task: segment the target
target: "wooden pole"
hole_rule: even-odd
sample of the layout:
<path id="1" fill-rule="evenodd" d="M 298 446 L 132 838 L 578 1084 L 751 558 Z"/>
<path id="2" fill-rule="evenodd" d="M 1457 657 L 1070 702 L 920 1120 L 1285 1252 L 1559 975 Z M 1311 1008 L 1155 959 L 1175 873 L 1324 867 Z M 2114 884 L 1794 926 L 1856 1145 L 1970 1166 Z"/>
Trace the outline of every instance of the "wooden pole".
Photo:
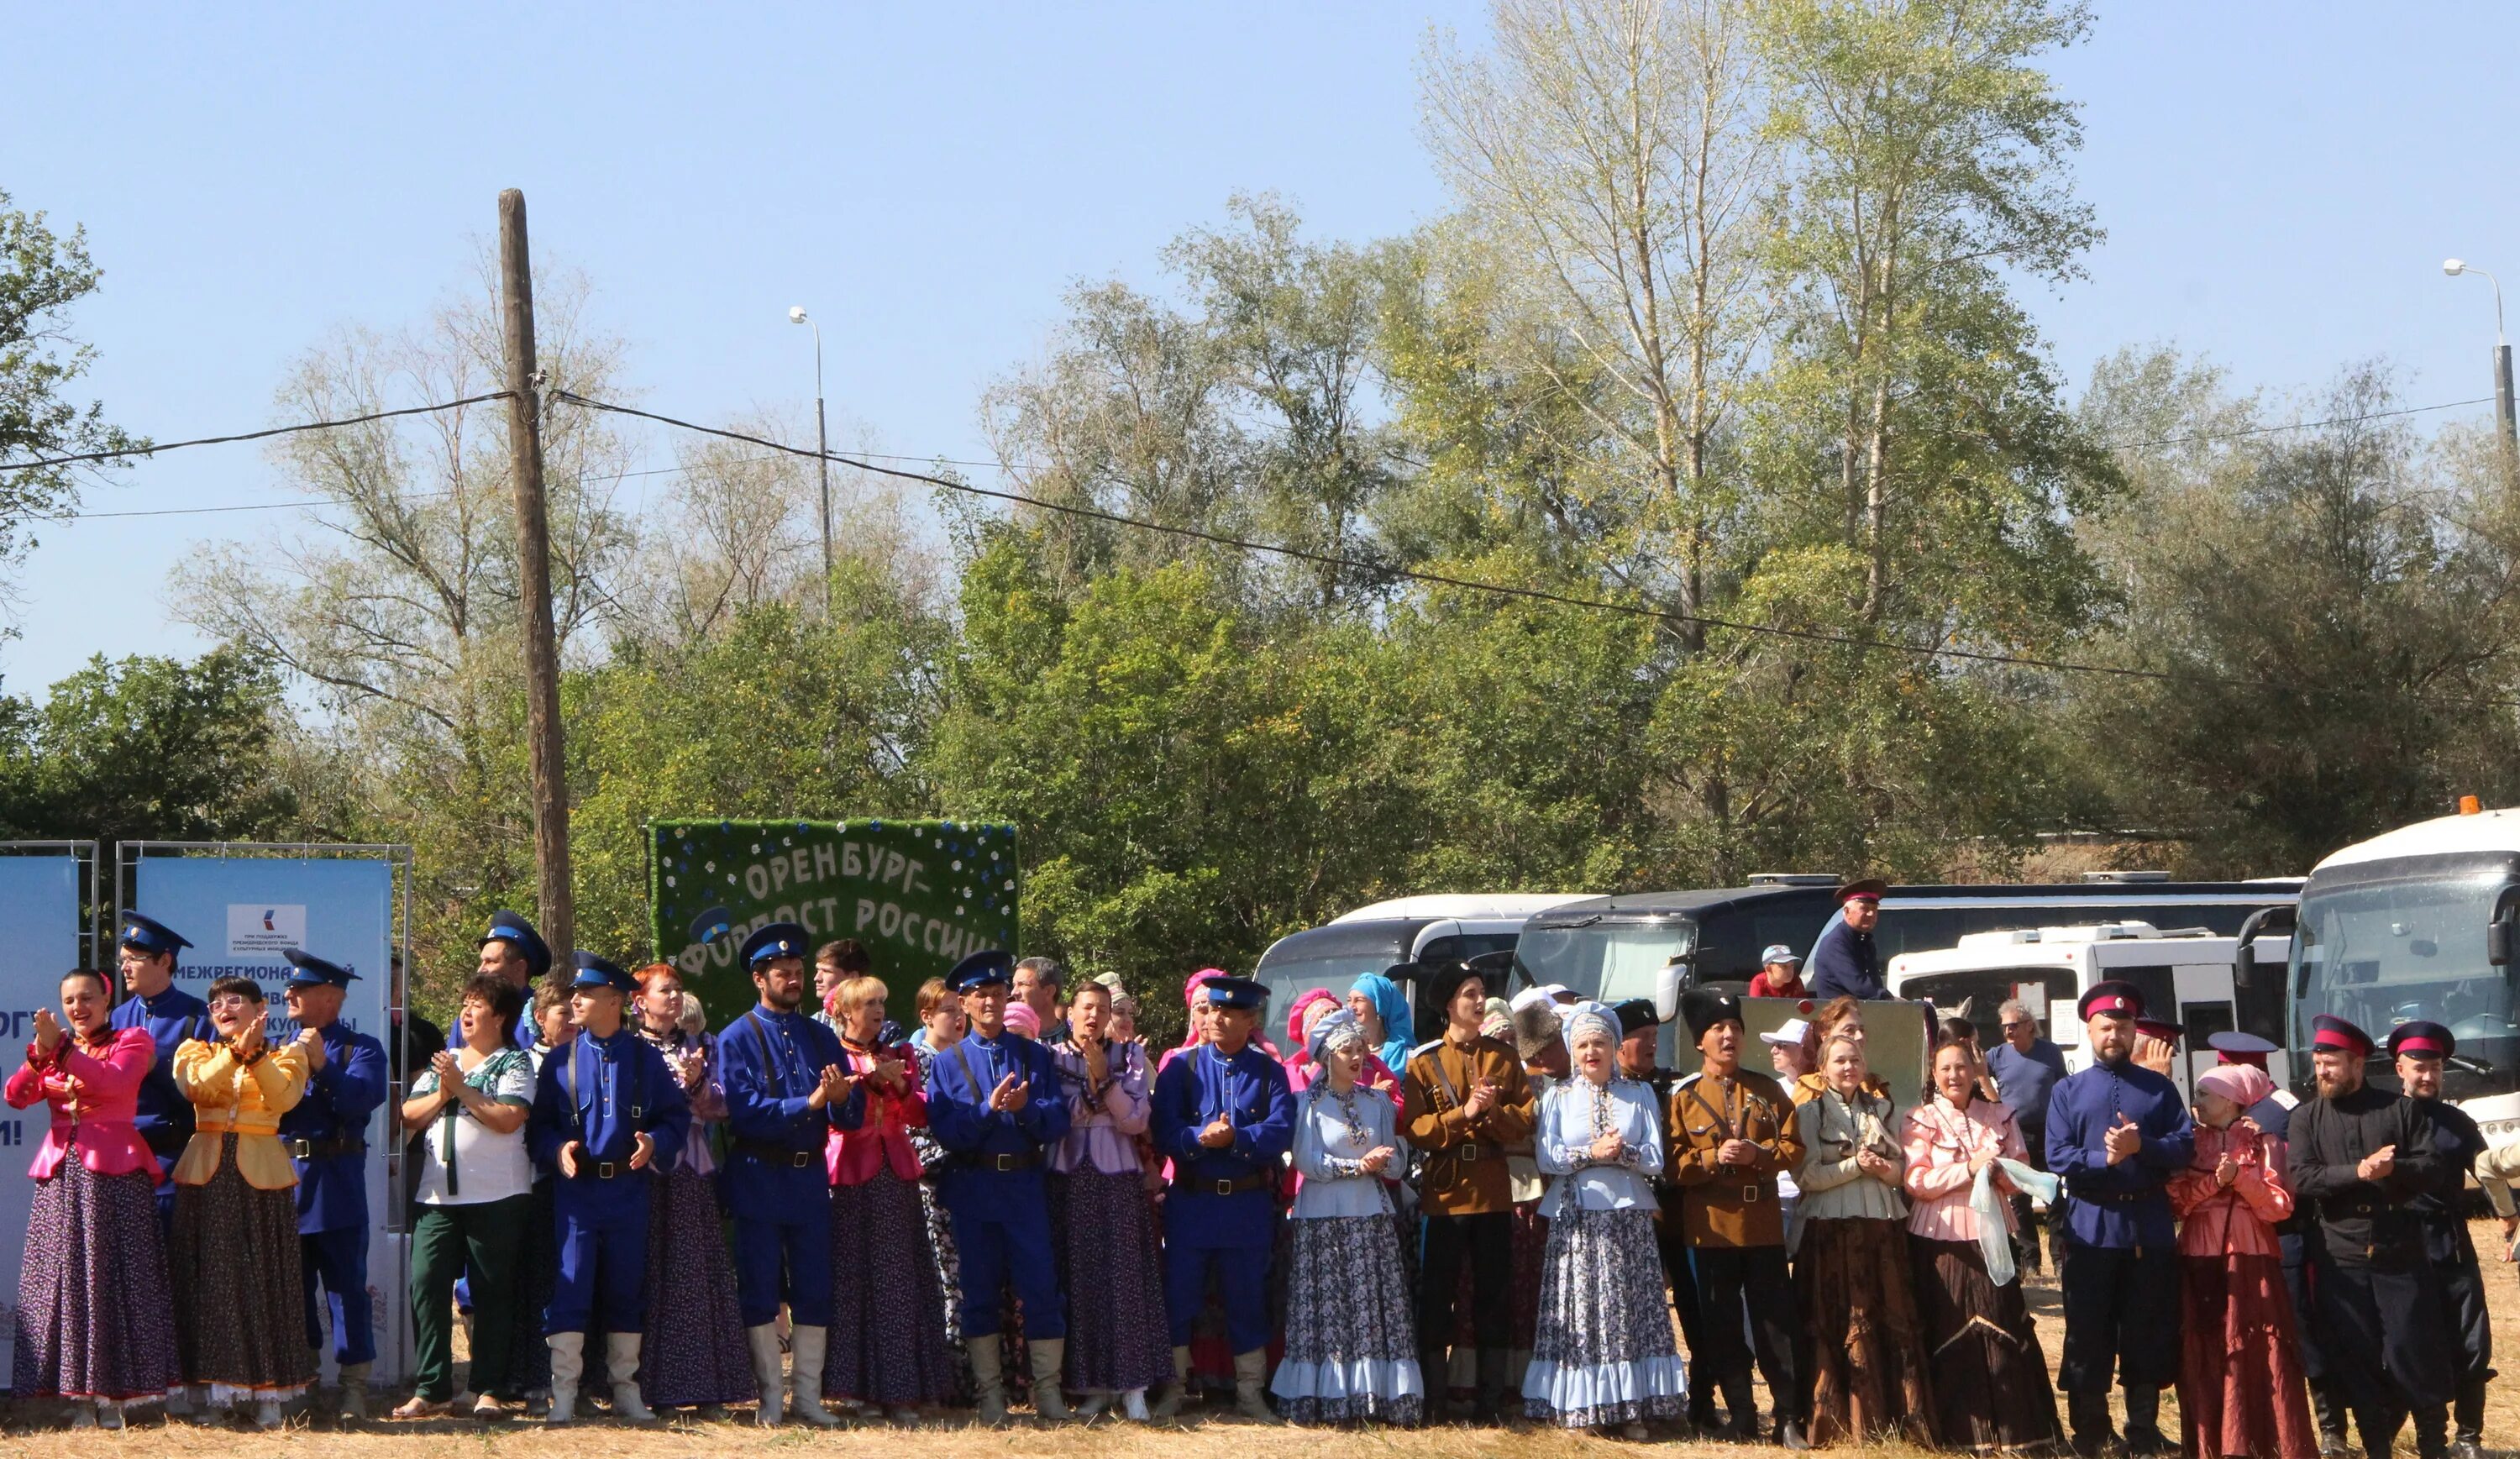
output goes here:
<path id="1" fill-rule="evenodd" d="M 557 967 L 563 967 L 574 943 L 568 821 L 541 441 L 539 374 L 537 370 L 525 202 L 520 191 L 510 188 L 499 197 L 501 288 L 510 428 L 509 436 L 527 700 L 531 796 L 538 882 L 537 928 L 555 952 Z"/>

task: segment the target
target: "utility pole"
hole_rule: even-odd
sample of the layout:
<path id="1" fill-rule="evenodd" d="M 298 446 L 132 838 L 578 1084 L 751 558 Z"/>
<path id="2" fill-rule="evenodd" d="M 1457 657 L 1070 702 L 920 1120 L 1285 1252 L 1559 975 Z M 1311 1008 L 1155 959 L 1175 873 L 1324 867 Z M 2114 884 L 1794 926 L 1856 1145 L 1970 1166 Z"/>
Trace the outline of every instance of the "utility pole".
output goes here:
<path id="1" fill-rule="evenodd" d="M 520 191 L 510 188 L 499 197 L 501 288 L 512 481 L 517 521 L 516 538 L 527 692 L 529 754 L 538 889 L 536 923 L 562 967 L 574 944 L 567 794 L 565 784 L 540 424 L 540 374 L 537 370 L 525 202 Z"/>
<path id="2" fill-rule="evenodd" d="M 833 530 L 832 506 L 829 476 L 829 456 L 823 382 L 823 360 L 819 327 L 802 305 L 794 305 L 788 311 L 790 323 L 807 325 L 812 329 L 815 340 L 818 451 L 824 593 L 827 624 L 831 619 L 832 604 Z"/>

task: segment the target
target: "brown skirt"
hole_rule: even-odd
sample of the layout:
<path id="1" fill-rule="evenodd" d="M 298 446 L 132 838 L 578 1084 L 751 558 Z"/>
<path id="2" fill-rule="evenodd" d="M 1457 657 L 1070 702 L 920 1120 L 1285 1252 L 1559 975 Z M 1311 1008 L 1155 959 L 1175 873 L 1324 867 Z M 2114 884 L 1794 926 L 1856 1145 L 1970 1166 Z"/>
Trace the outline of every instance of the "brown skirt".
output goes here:
<path id="1" fill-rule="evenodd" d="M 1911 1235 L 1910 1248 L 1926 1338 L 1938 1434 L 1948 1446 L 1977 1450 L 2033 1448 L 2055 1441 L 2060 1434 L 2054 1394 L 2044 1356 L 2018 1279 L 1999 1288 L 1990 1277 L 1977 1241 L 1943 1242 Z"/>
<path id="2" fill-rule="evenodd" d="M 2188 1454 L 2200 1459 L 2246 1455 L 2258 1459 L 2314 1459 L 2317 1448 L 2288 1293 L 2283 1285 L 2279 1259 L 2269 1256 L 2183 1257 L 2182 1260 L 2183 1360 L 2177 1387 Z"/>
<path id="3" fill-rule="evenodd" d="M 313 1376 L 301 1287 L 301 1264 L 293 1189 L 256 1190 L 244 1179 L 236 1164 L 237 1135 L 226 1133 L 217 1170 L 205 1185 L 177 1187 L 169 1257 L 179 1365 L 187 1384 L 209 1386 L 211 1403 L 293 1397 L 305 1390 Z"/>
<path id="4" fill-rule="evenodd" d="M 1925 1447 L 1933 1444 L 1932 1414 L 1923 1339 L 1911 1276 L 1904 1222 L 1894 1218 L 1810 1218 L 1802 1227 L 1794 1283 L 1812 1347 L 1809 1438 L 1814 1445 L 1896 1436 Z"/>

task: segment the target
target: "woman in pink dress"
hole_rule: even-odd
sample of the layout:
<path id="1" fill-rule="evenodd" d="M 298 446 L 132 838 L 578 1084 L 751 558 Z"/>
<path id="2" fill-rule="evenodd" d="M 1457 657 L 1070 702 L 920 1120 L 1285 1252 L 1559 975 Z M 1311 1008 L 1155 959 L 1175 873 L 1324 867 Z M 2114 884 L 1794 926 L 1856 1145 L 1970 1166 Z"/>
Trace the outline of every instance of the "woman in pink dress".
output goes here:
<path id="1" fill-rule="evenodd" d="M 52 1121 L 29 1171 L 34 1182 L 15 1322 L 14 1391 L 18 1394 L 70 1399 L 72 1427 L 121 1429 L 123 1404 L 163 1397 L 180 1383 L 168 1274 L 154 1194 L 162 1172 L 132 1125 L 139 1084 L 155 1062 L 155 1046 L 146 1029 L 112 1030 L 110 984 L 101 972 L 79 969 L 61 980 L 62 1018 L 37 1010 L 26 1062 L 8 1078 L 4 1094 L 14 1109 L 48 1103 Z"/>
<path id="2" fill-rule="evenodd" d="M 2181 1225 L 2183 1359 L 2177 1387 L 2190 1459 L 2313 1459 L 2318 1447 L 2274 1224 L 2292 1215 L 2295 1203 L 2285 1175 L 2285 1142 L 2262 1131 L 2242 1113 L 2273 1092 L 2266 1072 L 2236 1063 L 2210 1069 L 2196 1079 L 2195 1152 L 2189 1169 L 2171 1181 L 2168 1192 Z"/>

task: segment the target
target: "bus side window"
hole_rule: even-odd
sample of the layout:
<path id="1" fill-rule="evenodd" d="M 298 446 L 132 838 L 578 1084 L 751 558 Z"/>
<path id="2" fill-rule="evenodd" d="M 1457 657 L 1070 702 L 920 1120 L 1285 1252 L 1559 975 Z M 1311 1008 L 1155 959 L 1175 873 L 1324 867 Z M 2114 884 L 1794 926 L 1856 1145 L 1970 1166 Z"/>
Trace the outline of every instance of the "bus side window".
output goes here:
<path id="1" fill-rule="evenodd" d="M 2123 965 L 2101 969 L 2100 978 L 2122 980 L 2133 984 L 2139 992 L 2145 1008 L 2151 1010 L 2165 1010 L 2179 1007 L 2173 966 L 2166 964 L 2147 964 L 2143 965 Z"/>
<path id="2" fill-rule="evenodd" d="M 2183 1046 L 2192 1052 L 2209 1048 L 2208 1041 L 2214 1035 L 2235 1031 L 2235 1017 L 2233 1004 L 2226 1001 L 2187 1002 L 2182 1005 L 2181 1021 L 2184 1028 Z"/>

